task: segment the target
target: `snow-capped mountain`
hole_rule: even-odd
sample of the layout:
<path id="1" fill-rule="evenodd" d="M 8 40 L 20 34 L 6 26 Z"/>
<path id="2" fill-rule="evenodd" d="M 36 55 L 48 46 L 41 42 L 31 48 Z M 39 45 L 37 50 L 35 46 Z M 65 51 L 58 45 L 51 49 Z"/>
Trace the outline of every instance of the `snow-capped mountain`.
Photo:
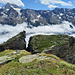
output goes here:
<path id="1" fill-rule="evenodd" d="M 11 8 L 18 8 L 22 9 L 22 8 L 14 4 L 7 3 L 6 5 L 2 7 L 4 10 L 7 10 Z"/>
<path id="2" fill-rule="evenodd" d="M 68 21 L 72 23 L 74 26 L 75 24 L 75 8 L 71 9 L 57 8 L 56 8 L 53 10 L 52 11 L 48 10 L 37 10 L 27 9 L 23 9 L 20 7 L 14 4 L 13 4 L 8 3 L 0 9 L 0 24 L 4 24 L 13 25 L 13 26 L 19 24 L 24 23 L 22 22 L 27 22 L 29 26 L 30 25 L 31 25 L 35 27 L 43 25 L 54 24 L 59 24 L 63 22 L 61 21 Z"/>

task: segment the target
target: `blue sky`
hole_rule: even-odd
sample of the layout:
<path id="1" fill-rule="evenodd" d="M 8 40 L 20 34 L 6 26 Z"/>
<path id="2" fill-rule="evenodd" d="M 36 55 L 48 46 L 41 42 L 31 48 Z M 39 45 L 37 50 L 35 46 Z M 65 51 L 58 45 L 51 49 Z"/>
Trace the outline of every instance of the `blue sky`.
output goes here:
<path id="1" fill-rule="evenodd" d="M 0 0 L 0 7 L 1 7 L 5 4 L 9 2 L 9 3 L 18 4 L 16 5 L 20 6 L 25 9 L 29 8 L 29 9 L 42 10 L 51 10 L 57 7 L 58 8 L 75 8 L 75 0 Z"/>

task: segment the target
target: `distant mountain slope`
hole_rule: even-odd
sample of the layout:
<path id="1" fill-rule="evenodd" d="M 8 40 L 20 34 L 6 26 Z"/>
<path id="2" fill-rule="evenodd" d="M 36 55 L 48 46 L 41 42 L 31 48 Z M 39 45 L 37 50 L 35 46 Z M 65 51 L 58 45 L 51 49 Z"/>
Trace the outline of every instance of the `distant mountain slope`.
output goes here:
<path id="1" fill-rule="evenodd" d="M 72 22 L 75 26 L 75 8 L 71 9 L 57 8 L 56 8 L 53 10 L 52 11 L 48 10 L 37 10 L 27 9 L 23 9 L 20 7 L 14 4 L 7 3 L 7 4 L 0 9 L 0 24 L 6 24 L 13 25 L 13 26 L 17 24 L 20 24 L 24 22 L 27 22 L 29 26 L 31 24 L 33 26 L 45 25 L 52 24 L 59 24 L 63 21 L 67 21 Z"/>

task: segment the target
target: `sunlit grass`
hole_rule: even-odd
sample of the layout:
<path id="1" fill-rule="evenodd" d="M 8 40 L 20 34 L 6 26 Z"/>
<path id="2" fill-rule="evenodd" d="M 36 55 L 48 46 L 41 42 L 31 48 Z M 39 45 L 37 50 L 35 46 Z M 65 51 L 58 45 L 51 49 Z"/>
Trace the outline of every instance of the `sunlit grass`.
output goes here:
<path id="1" fill-rule="evenodd" d="M 37 74 L 42 75 L 61 75 L 59 74 L 64 75 L 74 75 L 75 73 L 75 71 L 74 66 L 63 66 L 63 64 L 64 62 L 61 63 L 61 59 L 60 61 L 56 60 L 51 61 L 53 60 L 49 59 L 48 59 L 46 60 L 38 61 L 36 60 L 29 63 L 23 64 L 20 63 L 16 61 L 12 61 L 4 65 L 0 68 L 0 75 L 39 75 Z"/>

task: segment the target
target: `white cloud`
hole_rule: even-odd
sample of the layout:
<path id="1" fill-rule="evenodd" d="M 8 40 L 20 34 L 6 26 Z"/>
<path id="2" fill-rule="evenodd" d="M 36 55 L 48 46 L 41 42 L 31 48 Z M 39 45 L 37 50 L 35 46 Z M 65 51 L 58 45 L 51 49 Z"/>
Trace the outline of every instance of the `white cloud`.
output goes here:
<path id="1" fill-rule="evenodd" d="M 39 0 L 41 3 L 42 4 L 48 5 L 49 8 L 53 8 L 58 7 L 57 4 L 60 4 L 62 6 L 73 6 L 71 2 L 70 1 L 66 2 L 65 2 L 61 0 Z"/>
<path id="2" fill-rule="evenodd" d="M 28 45 L 29 37 L 31 36 L 39 34 L 44 34 L 48 35 L 55 34 L 64 34 L 74 35 L 75 37 L 75 35 L 71 33 L 74 32 L 75 32 L 75 27 L 72 25 L 73 24 L 65 21 L 61 24 L 52 25 L 46 26 L 42 26 L 34 27 L 31 29 L 26 27 L 28 26 L 27 23 L 19 24 L 17 24 L 17 26 L 12 27 L 14 26 L 2 25 L 0 23 L 0 43 L 2 43 L 10 38 L 15 35 L 24 30 L 26 31 L 26 40 Z M 1 35 L 2 32 L 9 32 L 9 33 Z M 73 29 L 71 28 L 70 27 L 71 24 L 73 27 Z"/>
<path id="3" fill-rule="evenodd" d="M 7 3 L 15 4 L 19 6 L 23 6 L 24 8 L 24 5 L 22 1 L 20 0 L 0 0 L 0 3 L 6 4 Z"/>
<path id="4" fill-rule="evenodd" d="M 48 5 L 48 8 L 52 9 L 50 8 L 55 8 L 59 6 L 53 5 Z"/>
<path id="5" fill-rule="evenodd" d="M 0 8 L 1 8 L 1 7 L 0 6 Z"/>

